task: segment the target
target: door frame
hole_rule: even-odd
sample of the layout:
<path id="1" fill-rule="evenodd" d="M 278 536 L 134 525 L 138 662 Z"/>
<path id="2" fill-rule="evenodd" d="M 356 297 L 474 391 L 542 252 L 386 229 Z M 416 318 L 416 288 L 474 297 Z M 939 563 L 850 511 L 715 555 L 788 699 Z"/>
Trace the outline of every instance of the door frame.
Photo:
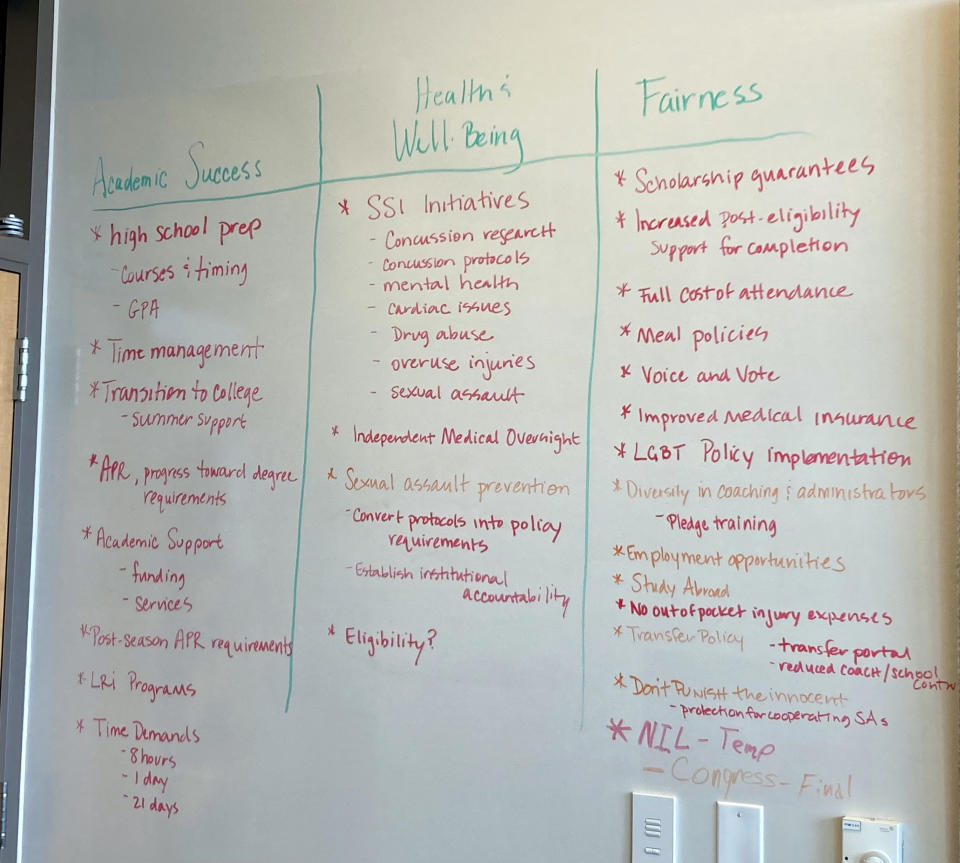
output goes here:
<path id="1" fill-rule="evenodd" d="M 6 833 L 0 852 L 0 862 L 20 860 L 20 834 L 22 823 L 23 771 L 27 741 L 25 733 L 29 707 L 26 697 L 30 670 L 28 653 L 35 538 L 34 534 L 42 367 L 42 323 L 44 311 L 49 172 L 54 120 L 51 109 L 55 88 L 54 62 L 57 0 L 38 0 L 38 27 L 29 224 L 30 238 L 25 240 L 0 237 L 0 268 L 20 274 L 20 282 L 17 337 L 29 339 L 30 362 L 26 401 L 14 403 L 6 576 L 0 684 L 0 784 L 0 792 L 5 787 Z M 0 383 L 0 398 L 13 398 L 13 381 Z"/>
<path id="2" fill-rule="evenodd" d="M 23 756 L 28 635 L 30 608 L 36 466 L 38 389 L 35 370 L 28 384 L 27 401 L 14 403 L 11 449 L 11 462 L 2 639 L 2 673 L 0 677 L 0 780 L 5 784 L 6 800 L 0 802 L 0 811 L 6 807 L 5 833 L 0 859 L 17 859 Z M 20 274 L 17 338 L 29 337 L 31 348 L 39 343 L 39 327 L 30 326 L 31 311 L 29 306 L 39 306 L 39 302 L 30 303 L 32 283 L 38 280 L 29 264 L 0 256 L 0 269 Z M 13 380 L 7 388 L 0 381 L 0 398 L 13 398 Z"/>

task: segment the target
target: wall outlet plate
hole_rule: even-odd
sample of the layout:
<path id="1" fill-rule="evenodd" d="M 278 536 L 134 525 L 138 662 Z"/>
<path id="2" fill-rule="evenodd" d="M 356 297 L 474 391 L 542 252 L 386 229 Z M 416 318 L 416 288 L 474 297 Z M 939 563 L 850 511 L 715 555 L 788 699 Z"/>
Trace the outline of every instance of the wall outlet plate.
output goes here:
<path id="1" fill-rule="evenodd" d="M 761 805 L 717 802 L 717 863 L 764 863 L 764 811 Z"/>

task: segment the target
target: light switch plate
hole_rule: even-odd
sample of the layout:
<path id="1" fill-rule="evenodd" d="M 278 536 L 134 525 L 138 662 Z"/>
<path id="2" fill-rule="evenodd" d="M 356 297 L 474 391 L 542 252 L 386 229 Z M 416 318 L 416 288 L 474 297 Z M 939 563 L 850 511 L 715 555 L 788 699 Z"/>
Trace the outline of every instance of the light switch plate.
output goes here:
<path id="1" fill-rule="evenodd" d="M 671 796 L 648 794 L 633 792 L 632 797 L 632 852 L 631 863 L 677 863 L 677 835 L 676 798 Z"/>
<path id="2" fill-rule="evenodd" d="M 902 824 L 893 821 L 855 816 L 846 816 L 841 820 L 842 840 L 842 848 L 841 859 L 842 863 L 902 863 L 903 845 Z"/>
<path id="3" fill-rule="evenodd" d="M 758 805 L 717 802 L 717 863 L 764 863 L 763 821 L 763 807 Z"/>

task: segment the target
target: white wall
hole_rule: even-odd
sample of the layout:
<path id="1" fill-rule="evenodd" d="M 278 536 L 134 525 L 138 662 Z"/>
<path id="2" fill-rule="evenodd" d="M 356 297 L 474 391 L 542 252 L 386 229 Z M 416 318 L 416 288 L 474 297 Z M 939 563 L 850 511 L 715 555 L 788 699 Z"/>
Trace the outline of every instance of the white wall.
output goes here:
<path id="1" fill-rule="evenodd" d="M 957 15 L 955 4 L 753 4 L 730 12 L 702 4 L 611 4 L 587 18 L 573 4 L 496 4 L 456 11 L 442 4 L 208 7 L 88 4 L 60 9 L 52 211 L 44 361 L 39 540 L 32 635 L 23 859 L 332 860 L 627 860 L 630 848 L 629 791 L 649 790 L 678 796 L 680 860 L 712 860 L 718 799 L 764 805 L 768 860 L 837 859 L 842 815 L 880 816 L 905 823 L 907 861 L 956 858 L 955 374 Z M 149 359 L 159 346 L 237 345 L 234 357 Z M 677 111 L 661 95 L 710 92 L 718 107 Z M 181 427 L 139 427 L 135 412 L 189 417 Z M 876 425 L 818 424 L 822 411 L 872 417 Z M 416 125 L 425 152 L 403 156 L 397 137 Z M 198 170 L 237 166 L 230 183 L 195 182 Z M 151 176 L 150 188 L 114 190 L 110 177 Z M 459 104 L 471 78 L 491 90 L 485 101 Z M 651 369 L 685 370 L 688 381 L 646 382 Z M 208 539 L 211 547 L 188 555 L 169 536 Z M 384 270 L 423 257 L 451 258 L 423 270 Z M 175 222 L 207 233 L 158 241 Z M 479 443 L 445 442 L 449 428 L 477 433 Z M 123 647 L 125 636 L 158 638 L 158 647 Z M 826 299 L 794 298 L 797 288 L 828 288 Z M 432 236 L 433 243 L 397 248 L 396 237 Z M 421 101 L 427 80 L 453 97 Z M 500 401 L 458 400 L 456 391 L 496 394 Z M 451 202 L 446 213 L 424 213 L 425 198 Z M 700 177 L 697 189 L 669 189 L 676 177 Z M 537 444 L 515 445 L 511 430 L 542 436 Z M 213 434 L 200 415 L 235 421 Z M 441 490 L 403 488 L 422 478 Z M 715 289 L 699 302 L 686 287 Z M 476 572 L 507 585 L 476 585 Z M 730 487 L 764 497 L 729 498 Z"/>

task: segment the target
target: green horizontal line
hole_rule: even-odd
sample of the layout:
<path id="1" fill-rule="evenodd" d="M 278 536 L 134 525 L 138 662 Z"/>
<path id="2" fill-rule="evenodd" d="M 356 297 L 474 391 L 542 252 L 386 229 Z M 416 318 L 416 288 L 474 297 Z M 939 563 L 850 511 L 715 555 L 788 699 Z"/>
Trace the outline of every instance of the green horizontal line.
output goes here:
<path id="1" fill-rule="evenodd" d="M 316 188 L 320 185 L 325 185 L 434 174 L 465 174 L 499 172 L 512 172 L 522 166 L 507 164 L 473 168 L 439 168 L 399 171 L 325 179 L 320 182 L 312 182 L 268 190 L 204 198 L 187 198 L 117 207 L 94 208 L 93 212 L 103 213 L 122 212 L 172 205 L 221 202 L 284 194 Z M 522 167 L 572 159 L 598 159 L 647 153 L 697 148 L 721 145 L 763 142 L 783 137 L 811 134 L 797 129 L 760 136 L 722 138 L 703 141 L 654 146 L 597 153 L 592 152 L 556 155 L 523 161 Z"/>

